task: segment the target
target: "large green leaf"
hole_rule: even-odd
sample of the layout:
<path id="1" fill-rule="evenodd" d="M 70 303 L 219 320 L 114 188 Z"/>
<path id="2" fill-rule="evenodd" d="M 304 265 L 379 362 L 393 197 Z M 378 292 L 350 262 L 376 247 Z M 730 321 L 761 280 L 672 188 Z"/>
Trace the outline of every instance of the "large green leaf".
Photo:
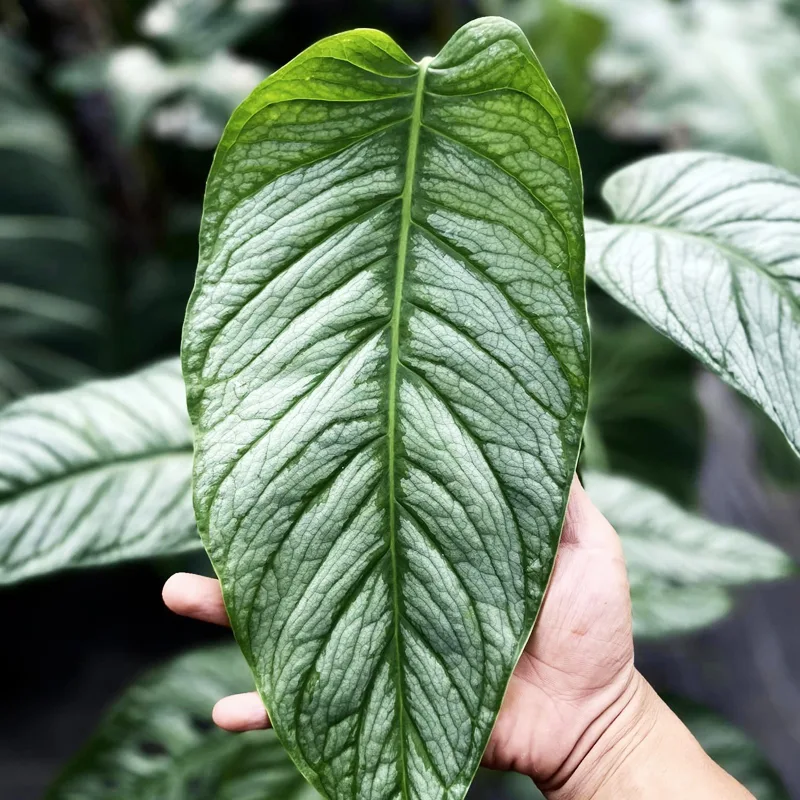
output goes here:
<path id="1" fill-rule="evenodd" d="M 778 0 L 570 0 L 580 6 L 589 7 L 606 20 L 611 34 L 592 65 L 597 92 L 596 110 L 614 131 L 625 135 L 666 135 L 676 145 L 711 149 L 768 162 L 800 174 L 800 143 L 795 133 L 800 125 L 800 26 L 786 15 Z"/>
<path id="2" fill-rule="evenodd" d="M 753 399 L 778 424 L 796 451 L 800 452 L 800 178 L 773 167 L 721 155 L 686 153 L 652 157 L 619 171 L 606 182 L 603 192 L 617 219 L 614 224 L 592 223 L 587 226 L 587 269 L 592 278 L 621 303 L 679 344 L 739 391 Z"/>
<path id="3" fill-rule="evenodd" d="M 792 561 L 778 548 L 743 531 L 711 522 L 684 510 L 659 492 L 629 479 L 589 471 L 583 476 L 585 487 L 596 505 L 616 528 L 622 540 L 627 564 L 634 610 L 634 630 L 637 636 L 652 637 L 686 632 L 706 626 L 725 616 L 733 607 L 728 588 L 753 582 L 775 580 L 792 574 L 796 571 Z"/>
<path id="4" fill-rule="evenodd" d="M 191 508 L 190 492 L 192 443 L 178 361 L 165 362 L 123 379 L 92 382 L 74 389 L 22 399 L 0 412 L 0 585 L 56 570 L 116 562 L 121 560 L 169 554 L 197 547 L 198 539 Z"/>
<path id="5" fill-rule="evenodd" d="M 108 713 L 92 737 L 46 793 L 47 800 L 106 800 L 111 797 L 133 800 L 310 800 L 319 797 L 300 775 L 271 730 L 235 735 L 217 729 L 210 723 L 211 709 L 220 696 L 250 690 L 253 678 L 235 646 L 198 651 L 179 658 L 145 676 L 130 687 Z"/>
<path id="6" fill-rule="evenodd" d="M 218 149 L 207 190 L 197 285 L 188 310 L 183 348 L 184 370 L 196 434 L 195 505 L 201 534 L 219 575 L 234 629 L 280 736 L 308 778 L 330 798 L 461 798 L 474 775 L 513 667 L 533 624 L 553 562 L 585 414 L 588 348 L 582 265 L 581 183 L 577 156 L 564 110 L 517 26 L 489 17 L 461 29 L 436 58 L 414 63 L 390 38 L 376 31 L 355 31 L 321 41 L 263 83 L 235 113 Z"/>

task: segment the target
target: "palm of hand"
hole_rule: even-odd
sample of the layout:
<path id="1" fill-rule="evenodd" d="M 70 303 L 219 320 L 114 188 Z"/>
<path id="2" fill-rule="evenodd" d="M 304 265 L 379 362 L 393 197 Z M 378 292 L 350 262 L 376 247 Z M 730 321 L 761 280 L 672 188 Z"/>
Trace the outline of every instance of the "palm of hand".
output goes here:
<path id="1" fill-rule="evenodd" d="M 634 679 L 631 613 L 628 582 L 620 540 L 575 479 L 572 490 L 554 573 L 536 626 L 513 675 L 483 761 L 489 768 L 514 770 L 532 775 L 540 786 L 557 786 L 571 771 L 600 734 Z M 164 587 L 164 602 L 177 613 L 221 625 L 229 624 L 218 581 L 194 575 L 175 574 Z M 269 720 L 257 692 L 223 698 L 214 709 L 214 722 L 228 731 L 242 731 L 268 727 Z"/>
<path id="2" fill-rule="evenodd" d="M 569 774 L 571 763 L 580 757 L 580 751 L 590 747 L 602 727 L 604 716 L 625 693 L 634 677 L 631 608 L 627 574 L 619 538 L 604 517 L 596 510 L 576 479 L 573 487 L 554 573 L 534 631 L 515 670 L 483 761 L 484 765 L 496 769 L 510 769 L 534 776 L 538 784 L 559 783 L 559 776 Z"/>

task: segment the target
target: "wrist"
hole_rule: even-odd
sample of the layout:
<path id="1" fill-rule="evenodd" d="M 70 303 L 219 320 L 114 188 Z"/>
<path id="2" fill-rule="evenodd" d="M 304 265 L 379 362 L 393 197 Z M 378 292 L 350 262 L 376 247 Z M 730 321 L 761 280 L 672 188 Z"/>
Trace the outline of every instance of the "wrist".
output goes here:
<path id="1" fill-rule="evenodd" d="M 634 671 L 631 680 L 619 697 L 587 730 L 560 768 L 546 783 L 538 786 L 549 800 L 598 800 L 605 788 L 626 780 L 626 773 L 635 772 L 637 764 L 647 759 L 658 748 L 663 702 L 638 671 Z"/>
<path id="2" fill-rule="evenodd" d="M 659 697 L 639 673 L 635 672 L 630 684 L 616 705 L 611 707 L 599 730 L 586 736 L 578 745 L 563 767 L 546 786 L 540 786 L 549 800 L 660 800 L 679 796 L 685 800 L 708 800 L 713 797 L 728 800 L 755 800 L 751 794 L 707 756 L 691 733 Z"/>

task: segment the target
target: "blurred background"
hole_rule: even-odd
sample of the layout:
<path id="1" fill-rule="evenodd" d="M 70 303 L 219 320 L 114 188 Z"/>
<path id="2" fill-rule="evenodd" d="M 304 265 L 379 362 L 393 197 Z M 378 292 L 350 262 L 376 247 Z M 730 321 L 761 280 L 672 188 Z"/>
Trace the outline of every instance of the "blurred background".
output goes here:
<path id="1" fill-rule="evenodd" d="M 605 216 L 599 188 L 610 172 L 643 156 L 669 149 L 696 148 L 733 153 L 800 172 L 800 0 L 178 0 L 0 0 L 0 405 L 33 392 L 71 385 L 90 377 L 118 375 L 177 352 L 184 309 L 193 281 L 203 189 L 216 142 L 231 111 L 261 79 L 321 36 L 354 27 L 377 27 L 391 34 L 414 58 L 437 51 L 459 25 L 483 13 L 504 15 L 521 24 L 571 115 L 584 171 L 587 215 Z M 600 292 L 590 286 L 594 357 L 589 439 L 592 464 L 642 480 L 714 520 L 757 532 L 800 560 L 800 467 L 783 439 L 763 415 Z M 86 738 L 112 700 L 145 669 L 198 644 L 226 639 L 225 633 L 170 616 L 160 602 L 160 586 L 171 570 L 193 566 L 185 558 L 40 578 L 0 589 L 0 614 L 6 681 L 0 692 L 0 798 L 36 799 Z M 743 589 L 734 613 L 699 631 L 682 630 L 638 642 L 639 666 L 660 691 L 700 704 L 735 724 L 765 753 L 792 798 L 800 798 L 800 581 Z M 488 778 L 478 790 L 485 797 L 532 797 L 527 786 L 500 787 Z M 721 748 L 745 746 L 722 735 Z"/>

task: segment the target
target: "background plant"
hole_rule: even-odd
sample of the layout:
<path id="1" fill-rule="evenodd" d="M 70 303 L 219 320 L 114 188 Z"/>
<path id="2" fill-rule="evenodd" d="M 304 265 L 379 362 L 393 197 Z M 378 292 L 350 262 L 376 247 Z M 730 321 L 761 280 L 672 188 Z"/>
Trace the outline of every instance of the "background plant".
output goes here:
<path id="1" fill-rule="evenodd" d="M 623 165 L 661 150 L 700 148 L 741 156 L 797 173 L 800 94 L 797 76 L 798 11 L 795 2 L 619 0 L 511 0 L 482 4 L 431 2 L 296 3 L 164 0 L 156 3 L 6 2 L 0 60 L 0 402 L 10 403 L 0 417 L 0 582 L 7 584 L 0 599 L 40 630 L 48 617 L 34 598 L 46 598 L 54 613 L 86 587 L 117 585 L 133 598 L 156 597 L 159 575 L 179 564 L 204 569 L 187 494 L 191 441 L 175 360 L 183 312 L 196 265 L 196 231 L 211 149 L 231 109 L 264 74 L 322 35 L 363 24 L 387 30 L 415 56 L 435 51 L 459 24 L 480 13 L 502 13 L 522 24 L 571 112 L 583 165 L 589 216 L 625 223 L 613 198 L 619 176 L 609 184 L 613 209 L 604 205 L 599 188 Z M 789 563 L 761 540 L 730 529 L 738 527 L 765 534 L 797 557 L 796 457 L 783 434 L 796 441 L 790 398 L 768 418 L 764 393 L 702 356 L 704 367 L 663 333 L 698 355 L 670 324 L 651 327 L 654 309 L 615 289 L 614 265 L 590 259 L 588 268 L 602 286 L 590 285 L 594 371 L 583 466 L 589 490 L 622 533 L 631 566 L 638 633 L 647 674 L 662 687 L 680 686 L 749 722 L 797 797 L 800 779 L 792 753 L 794 680 L 785 676 L 797 654 L 791 618 L 781 627 L 781 610 L 798 598 L 794 584 L 740 593 L 742 584 L 782 577 Z M 101 728 L 66 774 L 72 780 L 114 781 L 168 779 L 203 796 L 265 797 L 276 764 L 267 760 L 279 752 L 207 730 L 201 722 L 217 690 L 189 655 L 149 679 L 151 687 L 180 673 L 197 684 L 198 707 L 176 692 L 163 729 L 143 726 L 147 695 L 132 688 Z M 752 783 L 759 798 L 788 796 L 752 745 L 713 716 L 698 732 L 713 755 Z M 185 647 L 203 634 L 181 627 L 158 632 L 164 643 L 152 650 L 153 631 L 133 636 L 134 622 L 113 622 L 130 660 L 143 665 L 180 649 L 172 633 L 179 629 Z M 719 663 L 753 652 L 753 674 L 737 683 L 738 704 L 729 705 L 699 677 L 715 646 Z M 793 332 L 796 249 L 784 252 L 788 330 Z M 38 796 L 42 784 L 33 767 L 4 790 L 12 797 Z M 176 767 L 184 752 L 208 752 L 221 758 L 197 774 Z M 86 597 L 73 639 L 100 625 L 95 597 Z M 72 660 L 84 670 L 108 655 L 95 638 Z M 485 797 L 520 790 L 488 774 L 474 788 Z M 146 563 L 116 568 L 106 584 L 97 572 L 75 570 L 133 559 Z M 127 667 L 92 700 L 95 708 L 122 689 Z M 663 639 L 726 617 L 730 620 L 699 636 Z M 766 381 L 800 376 L 789 351 L 784 365 Z M 52 770 L 77 743 L 67 738 L 39 776 Z M 14 761 L 19 728 L 0 733 Z M 728 393 L 704 368 L 730 381 L 747 399 Z M 766 210 L 748 210 L 753 239 Z M 70 797 L 66 776 L 51 789 L 55 797 Z M 184 730 L 177 743 L 158 741 L 162 731 Z M 33 715 L 38 731 L 50 721 L 42 709 Z M 54 699 L 70 691 L 56 680 Z M 780 216 L 797 217 L 792 200 Z M 41 658 L 54 654 L 43 637 Z M 711 511 L 719 525 L 700 519 Z M 768 686 L 767 700 L 752 692 Z"/>

